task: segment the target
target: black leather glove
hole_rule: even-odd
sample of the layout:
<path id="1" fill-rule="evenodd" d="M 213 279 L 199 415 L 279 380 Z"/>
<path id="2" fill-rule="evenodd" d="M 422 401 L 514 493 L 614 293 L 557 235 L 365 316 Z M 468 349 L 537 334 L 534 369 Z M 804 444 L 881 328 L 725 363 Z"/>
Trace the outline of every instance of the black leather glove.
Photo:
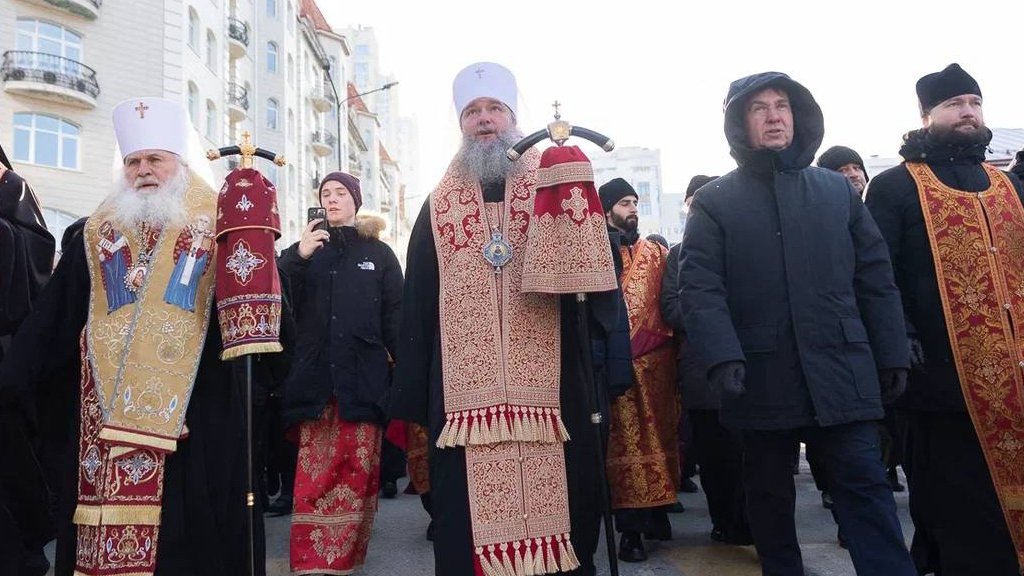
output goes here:
<path id="1" fill-rule="evenodd" d="M 879 370 L 879 378 L 881 391 L 881 395 L 883 404 L 890 404 L 896 401 L 906 390 L 908 371 L 902 368 L 890 368 Z"/>
<path id="2" fill-rule="evenodd" d="M 743 382 L 745 375 L 745 367 L 743 362 L 735 361 L 729 361 L 714 366 L 710 371 L 708 377 L 710 383 L 713 388 L 718 391 L 722 399 L 733 399 L 737 398 L 745 393 L 745 387 Z"/>
<path id="3" fill-rule="evenodd" d="M 911 368 L 922 372 L 926 371 L 924 366 L 925 360 L 923 348 L 920 340 L 915 337 L 909 337 Z"/>

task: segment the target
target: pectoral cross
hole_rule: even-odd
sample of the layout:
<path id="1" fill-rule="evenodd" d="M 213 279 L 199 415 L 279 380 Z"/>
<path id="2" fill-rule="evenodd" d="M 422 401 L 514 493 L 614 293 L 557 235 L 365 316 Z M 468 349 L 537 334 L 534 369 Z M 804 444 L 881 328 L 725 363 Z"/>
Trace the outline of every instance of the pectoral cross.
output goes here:
<path id="1" fill-rule="evenodd" d="M 552 105 L 555 111 L 554 116 L 555 120 L 559 120 L 560 116 L 559 109 L 561 105 L 559 101 L 556 100 Z"/>
<path id="2" fill-rule="evenodd" d="M 482 79 L 483 74 L 487 71 L 483 68 L 479 68 L 474 71 L 477 75 L 478 79 Z"/>
<path id="3" fill-rule="evenodd" d="M 145 111 L 149 109 L 149 107 L 144 104 L 144 103 L 140 101 L 138 105 L 134 109 L 139 113 L 140 117 L 140 119 L 144 119 L 144 117 Z"/>

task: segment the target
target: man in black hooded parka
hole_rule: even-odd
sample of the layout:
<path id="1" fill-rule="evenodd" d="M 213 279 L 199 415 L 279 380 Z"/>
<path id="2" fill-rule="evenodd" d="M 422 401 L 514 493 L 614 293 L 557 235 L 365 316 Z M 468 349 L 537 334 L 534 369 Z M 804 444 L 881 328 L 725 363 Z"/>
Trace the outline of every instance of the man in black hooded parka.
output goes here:
<path id="1" fill-rule="evenodd" d="M 858 575 L 910 576 L 916 573 L 903 540 L 894 501 L 880 456 L 876 421 L 883 416 L 883 400 L 898 396 L 904 386 L 910 357 L 900 302 L 884 240 L 852 186 L 838 173 L 810 166 L 824 133 L 822 112 L 808 90 L 784 74 L 768 71 L 738 80 L 731 84 L 725 106 L 725 133 L 739 168 L 716 180 L 713 193 L 698 190 L 690 211 L 682 245 L 679 276 L 680 296 L 687 336 L 722 398 L 721 424 L 739 430 L 744 444 L 744 476 L 749 522 L 765 576 L 804 575 L 795 526 L 791 455 L 797 442 L 815 443 L 824 456 L 836 513 Z"/>

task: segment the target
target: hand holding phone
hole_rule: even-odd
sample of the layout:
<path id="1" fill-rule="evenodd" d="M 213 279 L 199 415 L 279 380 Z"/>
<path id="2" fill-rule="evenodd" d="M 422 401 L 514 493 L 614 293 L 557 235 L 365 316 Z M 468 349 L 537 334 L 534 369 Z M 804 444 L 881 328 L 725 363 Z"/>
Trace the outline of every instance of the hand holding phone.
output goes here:
<path id="1" fill-rule="evenodd" d="M 310 258 L 315 251 L 321 248 L 324 244 L 330 240 L 327 229 L 326 214 L 326 209 L 322 207 L 310 207 L 307 212 L 307 225 L 300 240 L 297 250 L 300 257 L 306 259 Z"/>

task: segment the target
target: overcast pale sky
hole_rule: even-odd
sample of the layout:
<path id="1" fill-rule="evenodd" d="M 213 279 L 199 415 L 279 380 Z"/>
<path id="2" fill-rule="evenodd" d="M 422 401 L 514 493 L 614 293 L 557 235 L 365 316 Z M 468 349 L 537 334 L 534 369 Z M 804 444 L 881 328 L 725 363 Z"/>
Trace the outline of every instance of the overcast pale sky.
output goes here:
<path id="1" fill-rule="evenodd" d="M 489 60 L 508 66 L 517 77 L 520 95 L 519 125 L 525 134 L 543 128 L 552 118 L 551 102 L 561 101 L 564 120 L 605 133 L 619 145 L 661 149 L 664 191 L 682 192 L 693 173 L 721 174 L 734 168 L 723 134 L 722 103 L 730 81 L 759 71 L 783 71 L 810 89 L 825 113 L 826 134 L 821 151 L 833 144 L 849 145 L 864 155 L 897 156 L 902 133 L 920 127 L 914 84 L 919 77 L 957 61 L 978 80 L 984 96 L 985 122 L 991 127 L 1024 128 L 1024 1 L 870 0 L 836 2 L 793 0 L 709 0 L 692 5 L 662 0 L 633 0 L 611 3 L 576 0 L 522 0 L 514 2 L 384 0 L 362 1 L 319 0 L 320 7 L 333 27 L 373 26 L 378 40 L 383 71 L 397 77 L 401 114 L 417 117 L 420 134 L 420 165 L 423 190 L 409 191 L 417 197 L 435 186 L 459 144 L 459 133 L 451 98 L 451 82 L 460 69 L 473 62 Z M 588 154 L 600 154 L 595 147 L 584 147 Z"/>

